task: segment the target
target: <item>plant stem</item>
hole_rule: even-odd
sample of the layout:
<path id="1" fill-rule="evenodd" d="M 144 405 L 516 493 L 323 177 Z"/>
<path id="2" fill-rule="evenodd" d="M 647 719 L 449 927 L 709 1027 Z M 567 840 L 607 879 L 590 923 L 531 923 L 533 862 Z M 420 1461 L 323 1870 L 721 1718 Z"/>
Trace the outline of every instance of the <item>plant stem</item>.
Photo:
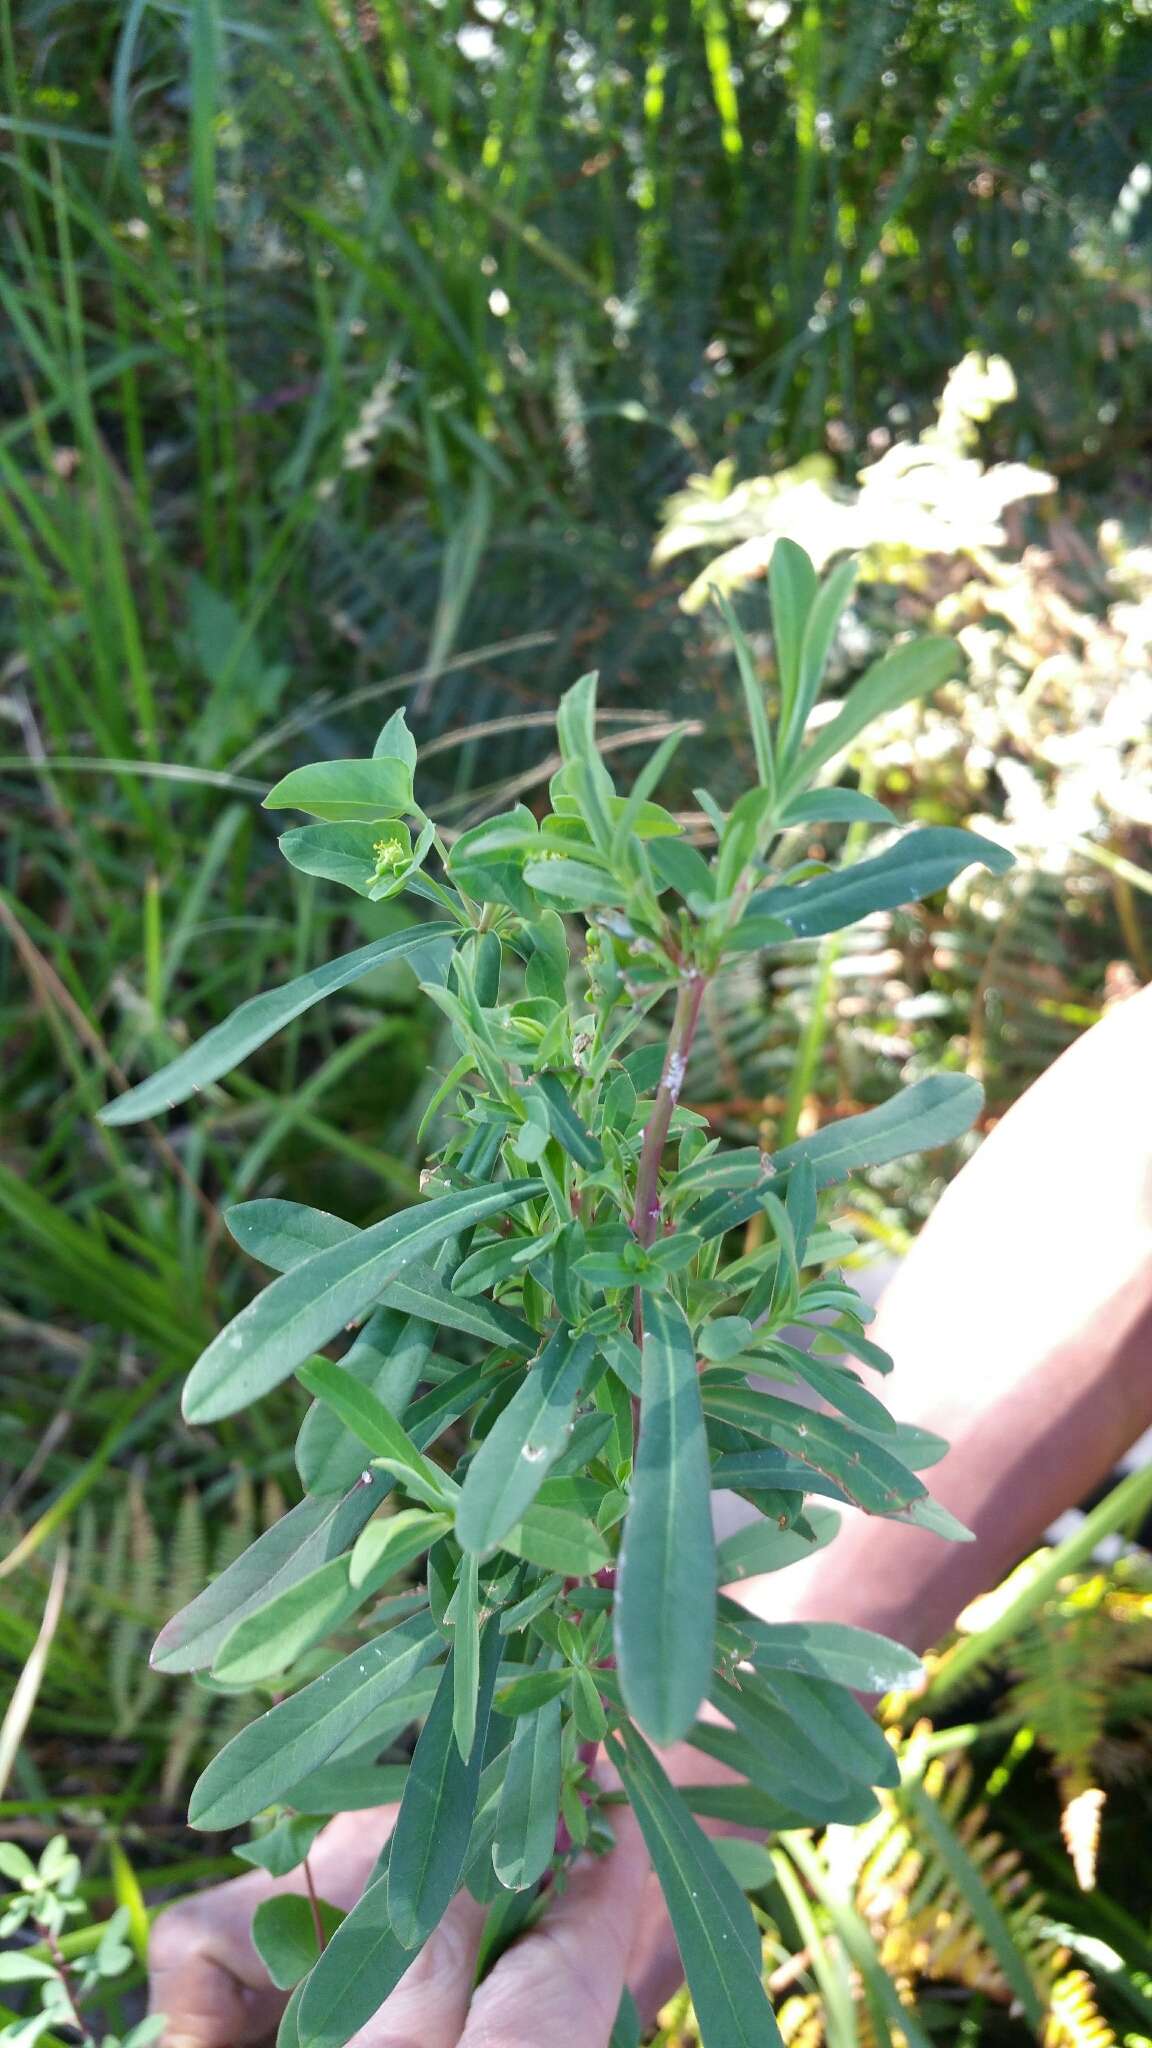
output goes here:
<path id="1" fill-rule="evenodd" d="M 659 1169 L 674 1110 L 678 1102 L 698 1023 L 707 978 L 693 967 L 681 984 L 654 1106 L 645 1131 L 637 1173 L 635 1203 L 630 1225 L 639 1243 L 646 1248 L 653 1242 L 660 1224 Z"/>
<path id="2" fill-rule="evenodd" d="M 308 1855 L 303 1858 L 303 1871 L 316 1939 L 318 1953 L 323 1953 L 326 1943 L 322 1920 Z"/>
<path id="3" fill-rule="evenodd" d="M 55 1931 L 41 1923 L 40 1930 L 64 1989 L 71 2010 L 73 2023 L 85 2043 L 94 2043 L 96 2038 L 84 2018 L 79 2005 L 74 1980 L 69 1962 L 64 1954 Z"/>

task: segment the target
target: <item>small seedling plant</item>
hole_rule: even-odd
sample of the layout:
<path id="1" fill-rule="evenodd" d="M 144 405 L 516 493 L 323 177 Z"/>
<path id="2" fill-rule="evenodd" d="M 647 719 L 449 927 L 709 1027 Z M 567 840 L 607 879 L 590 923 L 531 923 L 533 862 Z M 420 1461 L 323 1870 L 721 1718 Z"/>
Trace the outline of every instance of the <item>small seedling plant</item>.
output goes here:
<path id="1" fill-rule="evenodd" d="M 61 2034 L 85 2048 L 152 2048 L 165 2026 L 163 2015 L 153 2015 L 120 2032 L 109 2032 L 102 2021 L 110 2000 L 118 2004 L 117 1987 L 137 1966 L 132 1909 L 122 1905 L 104 1925 L 69 1934 L 69 1922 L 86 1914 L 80 1891 L 81 1864 L 63 1835 L 51 1837 L 36 1863 L 18 1844 L 0 1841 L 0 1945 L 0 1979 L 0 2048 L 34 2048 L 43 2040 L 59 2048 Z M 31 2008 L 18 2015 L 11 2014 L 5 2001 L 14 1996 Z M 33 1945 L 19 1946 L 30 1934 L 38 1938 Z M 94 2024 L 93 2005 L 101 2013 L 101 2025 Z"/>
<path id="2" fill-rule="evenodd" d="M 267 807 L 306 814 L 279 842 L 292 865 L 380 903 L 406 890 L 431 911 L 243 1008 L 104 1113 L 111 1124 L 148 1117 L 214 1082 L 291 1018 L 385 962 L 406 960 L 447 1020 L 458 1055 L 428 1101 L 423 1199 L 365 1228 L 283 1199 L 245 1201 L 225 1218 L 235 1241 L 277 1275 L 207 1348 L 188 1377 L 183 1412 L 201 1426 L 236 1414 L 293 1376 L 313 1399 L 295 1444 L 303 1498 L 164 1629 L 154 1661 L 225 1686 L 265 1686 L 279 1701 L 230 1741 L 194 1787 L 189 1820 L 205 1831 L 275 1823 L 246 1852 L 277 1874 L 299 1865 L 325 1816 L 399 1797 L 399 1817 L 361 1900 L 345 1918 L 304 1896 L 263 1907 L 256 1935 L 276 1982 L 293 1990 L 282 2038 L 294 2048 L 338 2048 L 382 2005 L 463 1885 L 491 1906 L 489 1954 L 529 1919 L 574 1854 L 610 1844 L 614 1800 L 631 1803 L 664 1890 L 708 2048 L 749 2048 L 778 2038 L 762 1984 L 757 1923 L 729 1862 L 700 1826 L 701 1814 L 771 1828 L 860 1819 L 896 1765 L 855 1693 L 907 1685 L 916 1661 L 890 1641 L 843 1625 L 766 1624 L 721 1591 L 734 1577 L 780 1569 L 835 1535 L 838 1504 L 962 1536 L 917 1476 L 944 1445 L 894 1420 L 862 1378 L 891 1364 L 866 1333 L 869 1311 L 839 1271 L 852 1240 L 836 1229 L 825 1192 L 854 1172 L 959 1137 L 980 1108 L 974 1080 L 942 1074 L 774 1152 L 722 1145 L 682 1098 L 708 989 L 747 954 L 820 936 L 940 889 L 971 863 L 1006 866 L 1001 849 L 958 828 L 909 829 L 860 789 L 821 784 L 874 720 L 956 672 L 950 641 L 900 643 L 815 719 L 824 667 L 853 584 L 850 564 L 820 583 L 804 553 L 782 541 L 770 574 L 777 681 L 770 700 L 730 613 L 756 779 L 729 809 L 696 790 L 707 831 L 691 832 L 657 797 L 684 734 L 672 732 L 622 795 L 597 749 L 594 676 L 562 698 L 547 815 L 520 806 L 446 840 L 417 800 L 417 751 L 401 712 L 388 721 L 370 758 L 296 767 L 266 797 Z M 877 827 L 884 849 L 836 867 L 807 857 L 815 825 Z M 658 1752 L 681 1739 L 738 1774 L 731 1784 L 672 1784 Z M 740 1493 L 763 1519 L 716 1552 L 712 1493 Z M 595 1767 L 604 1754 L 624 1791 L 605 1791 Z M 418 1725 L 408 1764 L 387 1760 Z"/>

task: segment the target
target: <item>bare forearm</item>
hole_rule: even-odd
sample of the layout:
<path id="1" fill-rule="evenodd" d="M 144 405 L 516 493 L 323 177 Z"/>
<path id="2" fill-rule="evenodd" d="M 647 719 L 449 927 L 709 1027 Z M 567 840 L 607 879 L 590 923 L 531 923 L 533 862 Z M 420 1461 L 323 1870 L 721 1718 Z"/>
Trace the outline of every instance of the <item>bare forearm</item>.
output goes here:
<path id="1" fill-rule="evenodd" d="M 1145 991 L 1092 1030 L 1010 1111 L 948 1192 L 887 1292 L 872 1333 L 896 1361 L 882 1395 L 895 1415 L 939 1431 L 953 1448 L 927 1477 L 933 1493 L 977 1533 L 976 1544 L 953 1546 L 904 1526 L 853 1518 L 834 1545 L 804 1566 L 740 1588 L 738 1598 L 767 1616 L 839 1619 L 877 1627 L 925 1648 L 949 1626 L 962 1606 L 1037 1541 L 1050 1521 L 1098 1482 L 1152 1419 L 1152 1091 L 1148 1084 L 1152 991 Z"/>

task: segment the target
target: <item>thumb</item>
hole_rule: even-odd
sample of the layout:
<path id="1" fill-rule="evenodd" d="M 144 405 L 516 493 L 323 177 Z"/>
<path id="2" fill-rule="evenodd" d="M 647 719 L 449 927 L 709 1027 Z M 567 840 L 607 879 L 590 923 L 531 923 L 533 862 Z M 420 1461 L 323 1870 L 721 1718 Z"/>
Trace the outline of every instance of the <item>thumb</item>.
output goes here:
<path id="1" fill-rule="evenodd" d="M 252 1941 L 251 1924 L 256 1909 L 264 1900 L 283 1894 L 301 1894 L 307 1889 L 302 1867 L 277 1880 L 259 1869 L 180 1901 L 159 1916 L 152 1930 L 149 1948 L 149 2010 L 166 2017 L 163 2048 L 240 2048 L 273 2033 L 287 1999 L 273 1987 Z M 320 1834 L 307 1859 L 318 1894 L 347 1909 L 359 1896 L 374 1861 L 395 1820 L 395 1806 L 342 1815 Z"/>
<path id="2" fill-rule="evenodd" d="M 275 2028 L 286 2000 L 272 1985 L 251 1940 L 251 1918 L 263 1899 L 302 1888 L 285 1880 L 276 1882 L 262 1872 L 256 1872 L 179 1902 L 161 1915 L 153 1926 L 149 1950 L 149 2010 L 165 2016 L 164 2048 L 239 2048 L 268 2036 Z"/>

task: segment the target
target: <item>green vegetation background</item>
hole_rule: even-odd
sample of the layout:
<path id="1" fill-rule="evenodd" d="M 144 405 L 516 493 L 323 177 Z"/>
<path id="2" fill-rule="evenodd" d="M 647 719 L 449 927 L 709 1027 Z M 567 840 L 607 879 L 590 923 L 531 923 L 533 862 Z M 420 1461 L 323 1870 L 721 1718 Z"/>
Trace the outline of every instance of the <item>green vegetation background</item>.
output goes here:
<path id="1" fill-rule="evenodd" d="M 865 590 L 863 635 L 933 617 L 972 629 L 974 682 L 880 757 L 881 792 L 909 818 L 1005 820 L 1035 855 L 1016 894 L 899 916 L 846 959 L 825 952 L 747 974 L 733 1014 L 713 1018 L 689 1090 L 725 1131 L 818 1117 L 884 1094 L 925 1061 L 980 1070 L 995 1114 L 1110 997 L 1150 974 L 1146 815 L 1075 785 L 1067 741 L 1148 676 L 1137 628 L 1148 591 L 1151 11 L 1145 0 L 562 0 L 297 0 L 228 9 L 217 0 L 2 0 L 0 488 L 0 1032 L 4 1045 L 0 1248 L 0 1666 L 13 1682 L 33 1659 L 35 1707 L 4 1762 L 3 1827 L 72 1827 L 99 1898 L 108 1826 L 136 1832 L 142 1866 L 182 1866 L 180 1788 L 236 1707 L 147 1674 L 153 1626 L 250 1535 L 293 1481 L 283 1403 L 206 1434 L 178 1421 L 180 1377 L 253 1280 L 221 1238 L 218 1208 L 260 1188 L 366 1218 L 417 1188 L 414 1130 L 440 1054 L 438 1029 L 397 975 L 311 1017 L 194 1110 L 128 1138 L 96 1127 L 92 1109 L 262 986 L 313 965 L 369 917 L 284 869 L 257 798 L 296 759 L 363 752 L 388 710 L 405 703 L 436 777 L 437 815 L 459 824 L 543 786 L 550 707 L 578 672 L 600 667 L 614 746 L 688 713 L 719 789 L 738 728 L 727 657 L 713 624 L 678 603 L 702 556 L 649 565 L 668 496 L 724 460 L 749 479 L 823 453 L 845 487 L 864 463 L 929 426 L 947 375 L 971 350 L 1008 358 L 1018 390 L 984 429 L 982 455 L 1041 467 L 1058 490 L 1010 521 L 1007 547 L 899 565 Z M 861 1242 L 901 1245 L 933 1196 L 930 1175 L 859 1191 Z M 68 1577 L 51 1644 L 35 1651 L 51 1573 L 68 1541 Z M 1120 722 L 1108 760 L 1131 782 L 1133 732 Z M 1006 787 L 986 762 L 990 740 L 1029 780 Z M 757 588 L 741 604 L 772 677 Z"/>

